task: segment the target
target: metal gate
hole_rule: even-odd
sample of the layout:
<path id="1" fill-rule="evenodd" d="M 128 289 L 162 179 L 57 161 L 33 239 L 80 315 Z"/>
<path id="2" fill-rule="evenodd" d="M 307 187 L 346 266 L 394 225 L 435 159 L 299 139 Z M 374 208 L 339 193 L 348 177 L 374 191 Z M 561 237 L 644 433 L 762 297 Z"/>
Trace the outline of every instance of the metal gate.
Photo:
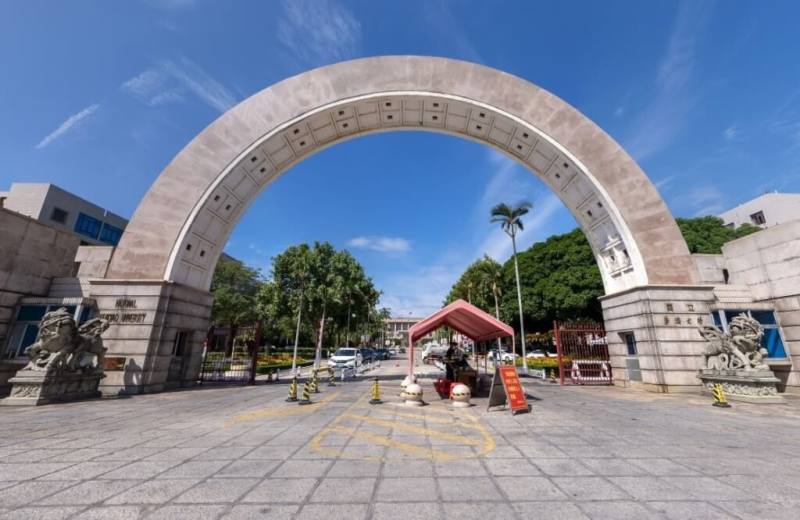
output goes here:
<path id="1" fill-rule="evenodd" d="M 225 352 L 207 352 L 203 359 L 200 372 L 200 382 L 244 384 L 251 384 L 252 362 L 252 356 L 245 356 L 241 355 L 231 356 L 225 356 Z"/>
<path id="2" fill-rule="evenodd" d="M 590 322 L 580 322 L 566 323 L 554 322 L 554 335 L 557 351 L 557 358 L 561 384 L 602 385 L 610 385 L 612 381 L 611 367 L 608 347 L 605 330 L 603 324 Z"/>

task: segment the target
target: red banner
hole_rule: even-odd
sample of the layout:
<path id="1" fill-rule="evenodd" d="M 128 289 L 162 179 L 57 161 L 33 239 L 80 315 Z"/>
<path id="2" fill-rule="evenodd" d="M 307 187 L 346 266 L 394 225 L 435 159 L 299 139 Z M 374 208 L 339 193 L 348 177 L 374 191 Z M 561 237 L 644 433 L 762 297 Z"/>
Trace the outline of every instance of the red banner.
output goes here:
<path id="1" fill-rule="evenodd" d="M 529 411 L 529 406 L 526 399 L 525 394 L 520 382 L 517 371 L 515 366 L 502 366 L 498 368 L 507 396 L 509 407 L 512 412 L 525 411 Z"/>

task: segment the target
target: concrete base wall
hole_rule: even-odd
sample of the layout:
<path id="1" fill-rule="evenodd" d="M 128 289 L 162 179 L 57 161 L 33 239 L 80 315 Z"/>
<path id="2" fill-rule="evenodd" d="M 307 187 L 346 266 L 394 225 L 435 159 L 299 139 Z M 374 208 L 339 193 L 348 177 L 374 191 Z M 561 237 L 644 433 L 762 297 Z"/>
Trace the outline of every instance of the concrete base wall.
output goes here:
<path id="1" fill-rule="evenodd" d="M 697 330 L 698 325 L 707 324 L 709 319 L 709 310 L 714 301 L 713 286 L 645 286 L 601 298 L 615 384 L 640 388 L 660 392 L 698 392 L 701 385 L 696 372 L 701 366 L 705 343 Z M 632 332 L 636 340 L 642 382 L 631 381 L 627 370 L 627 348 L 621 333 Z"/>
<path id="2" fill-rule="evenodd" d="M 163 281 L 89 280 L 90 294 L 97 302 L 100 315 L 113 323 L 103 337 L 108 357 L 124 357 L 124 370 L 106 371 L 106 377 L 101 384 L 101 390 L 105 396 L 157 392 L 170 388 L 194 384 L 197 380 L 201 363 L 202 347 L 209 322 L 213 298 L 210 293 Z M 177 334 L 182 331 L 189 332 L 183 358 L 176 358 L 172 354 Z"/>

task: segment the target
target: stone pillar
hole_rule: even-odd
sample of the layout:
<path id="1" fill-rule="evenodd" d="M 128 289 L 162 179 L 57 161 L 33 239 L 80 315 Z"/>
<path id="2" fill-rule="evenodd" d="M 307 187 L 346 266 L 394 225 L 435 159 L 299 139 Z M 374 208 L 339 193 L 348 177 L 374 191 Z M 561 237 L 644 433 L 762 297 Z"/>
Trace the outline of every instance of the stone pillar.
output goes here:
<path id="1" fill-rule="evenodd" d="M 90 283 L 90 296 L 96 300 L 100 316 L 112 323 L 104 335 L 104 344 L 108 348 L 106 378 L 102 381 L 100 389 L 105 396 L 158 392 L 166 389 L 193 384 L 197 381 L 201 362 L 203 340 L 208 327 L 213 299 L 210 293 L 162 280 L 121 280 L 93 279 Z M 187 333 L 183 359 L 173 357 L 176 336 L 183 331 Z M 116 363 L 120 366 L 116 370 L 111 367 Z"/>
<path id="2" fill-rule="evenodd" d="M 619 385 L 641 387 L 647 390 L 666 393 L 687 392 L 697 392 L 701 383 L 697 376 L 698 370 L 702 365 L 705 342 L 696 328 L 711 321 L 710 309 L 715 300 L 712 286 L 654 286 L 650 285 L 631 289 L 601 298 L 613 373 L 614 382 Z M 637 352 L 638 363 L 641 370 L 641 381 L 635 381 L 628 372 L 629 360 L 624 333 L 631 333 L 635 336 Z"/>

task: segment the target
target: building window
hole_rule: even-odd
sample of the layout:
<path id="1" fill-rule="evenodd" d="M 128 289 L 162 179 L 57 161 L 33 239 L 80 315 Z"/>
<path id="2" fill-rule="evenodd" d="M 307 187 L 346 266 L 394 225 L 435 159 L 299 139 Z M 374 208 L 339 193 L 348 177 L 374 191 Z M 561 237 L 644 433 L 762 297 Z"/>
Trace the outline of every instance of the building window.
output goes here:
<path id="1" fill-rule="evenodd" d="M 764 215 L 763 211 L 759 211 L 755 213 L 750 215 L 751 222 L 755 225 L 765 225 L 766 223 L 765 215 Z"/>
<path id="2" fill-rule="evenodd" d="M 104 222 L 99 237 L 100 241 L 108 244 L 116 246 L 118 243 L 122 234 L 123 230 Z"/>
<path id="3" fill-rule="evenodd" d="M 621 333 L 621 336 L 626 345 L 627 351 L 627 355 L 632 357 L 638 355 L 636 342 L 634 334 L 630 332 L 625 333 Z"/>
<path id="4" fill-rule="evenodd" d="M 55 222 L 62 224 L 66 224 L 67 219 L 68 215 L 68 212 L 58 207 L 54 207 L 51 214 L 50 219 Z"/>
<path id="5" fill-rule="evenodd" d="M 760 323 L 764 329 L 764 335 L 762 339 L 762 347 L 767 350 L 767 358 L 774 359 L 783 359 L 787 357 L 780 331 L 773 311 L 753 310 L 719 310 L 713 312 L 714 324 L 721 328 L 727 333 L 729 333 L 729 322 L 735 317 L 743 313 L 750 315 Z"/>
<path id="6" fill-rule="evenodd" d="M 182 357 L 185 352 L 188 339 L 188 331 L 179 331 L 176 335 L 173 345 L 172 354 L 173 357 Z"/>
<path id="7" fill-rule="evenodd" d="M 83 213 L 79 213 L 74 230 L 80 234 L 96 240 L 100 232 L 102 222 L 99 220 Z"/>

